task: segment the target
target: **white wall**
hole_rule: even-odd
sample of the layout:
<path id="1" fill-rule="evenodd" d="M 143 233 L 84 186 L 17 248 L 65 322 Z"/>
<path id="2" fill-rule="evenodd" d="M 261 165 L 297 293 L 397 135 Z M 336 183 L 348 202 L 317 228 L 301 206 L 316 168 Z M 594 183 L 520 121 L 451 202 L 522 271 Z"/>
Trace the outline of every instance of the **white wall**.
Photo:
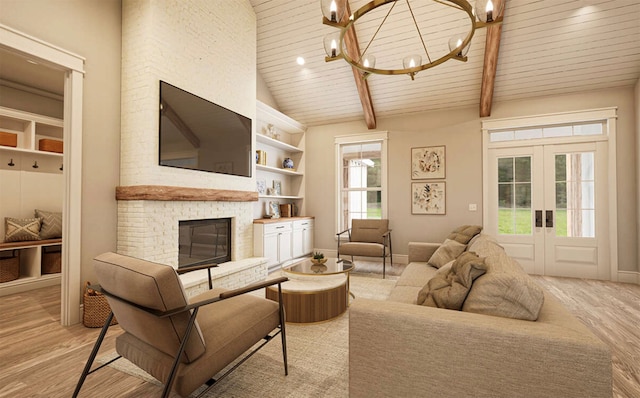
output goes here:
<path id="1" fill-rule="evenodd" d="M 482 156 L 481 125 L 477 107 L 464 109 L 431 112 L 410 116 L 378 119 L 378 130 L 389 130 L 389 216 L 393 234 L 394 253 L 406 254 L 408 241 L 441 241 L 452 229 L 461 224 L 482 224 Z M 637 250 L 638 234 L 636 225 L 637 213 L 638 180 L 636 162 L 636 114 L 637 104 L 634 100 L 634 88 L 623 88 L 494 104 L 492 118 L 499 118 L 618 106 L 617 142 L 619 270 L 637 271 Z M 334 136 L 361 133 L 368 130 L 362 121 L 311 127 L 307 131 L 306 172 L 308 182 L 305 195 L 307 214 L 316 216 L 315 246 L 320 249 L 335 249 L 335 164 L 333 146 Z M 410 168 L 409 157 L 411 147 L 446 145 L 446 215 L 411 215 L 410 202 Z M 468 204 L 478 204 L 478 212 L 468 211 Z"/>

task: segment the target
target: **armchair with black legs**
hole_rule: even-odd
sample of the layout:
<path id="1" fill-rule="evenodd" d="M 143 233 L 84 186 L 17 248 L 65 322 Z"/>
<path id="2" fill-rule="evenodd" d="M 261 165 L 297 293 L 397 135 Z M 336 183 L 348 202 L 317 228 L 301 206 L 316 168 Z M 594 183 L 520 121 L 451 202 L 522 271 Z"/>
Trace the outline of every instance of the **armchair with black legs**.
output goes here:
<path id="1" fill-rule="evenodd" d="M 339 259 L 341 255 L 350 255 L 353 261 L 353 256 L 376 257 L 381 257 L 383 262 L 383 278 L 386 278 L 386 258 L 389 257 L 391 265 L 393 265 L 391 234 L 391 229 L 389 229 L 389 219 L 352 219 L 352 227 L 337 234 L 338 241 L 337 256 Z M 348 234 L 348 241 L 344 242 L 341 240 L 341 236 L 346 233 Z"/>
<path id="2" fill-rule="evenodd" d="M 281 295 L 280 285 L 288 278 L 280 278 L 234 290 L 213 289 L 187 300 L 186 293 L 176 272 L 172 267 L 113 253 L 104 253 L 94 260 L 96 274 L 102 293 L 106 295 L 112 310 L 95 344 L 76 387 L 73 397 L 77 397 L 87 376 L 103 366 L 91 369 L 114 314 L 124 332 L 116 337 L 116 352 L 165 384 L 162 397 L 167 397 L 172 390 L 180 396 L 186 397 L 205 384 L 210 387 L 201 392 L 207 391 L 274 337 L 281 335 L 285 376 L 288 374 L 284 309 L 281 296 L 279 303 L 261 297 L 246 293 L 276 284 Z M 243 359 L 215 381 L 214 376 L 242 355 Z M 251 349 L 263 340 L 261 344 Z"/>

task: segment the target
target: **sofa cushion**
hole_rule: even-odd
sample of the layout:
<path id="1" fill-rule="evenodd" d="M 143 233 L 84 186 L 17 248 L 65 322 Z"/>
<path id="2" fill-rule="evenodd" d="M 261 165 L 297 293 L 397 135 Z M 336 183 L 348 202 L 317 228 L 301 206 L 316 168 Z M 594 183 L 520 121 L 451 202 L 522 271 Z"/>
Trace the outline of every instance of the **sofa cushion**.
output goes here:
<path id="1" fill-rule="evenodd" d="M 479 255 L 485 257 L 486 273 L 475 280 L 462 308 L 463 311 L 510 318 L 536 321 L 544 301 L 543 291 L 524 271 L 518 262 L 508 256 L 504 250 L 494 241 L 490 239 L 480 239 L 473 244 Z"/>
<path id="2" fill-rule="evenodd" d="M 465 252 L 458 257 L 448 271 L 440 272 L 439 270 L 434 277 L 425 285 L 418 295 L 417 304 L 440 308 L 460 310 L 472 286 L 474 279 L 485 273 L 486 267 L 482 258 L 471 252 Z"/>
<path id="3" fill-rule="evenodd" d="M 473 225 L 462 225 L 454 230 L 447 238 L 448 239 L 454 240 L 461 243 L 466 245 L 473 237 L 481 232 L 482 228 L 481 226 Z"/>
<path id="4" fill-rule="evenodd" d="M 411 286 L 421 288 L 432 278 L 435 274 L 439 270 L 429 265 L 425 262 L 413 262 L 409 263 L 396 283 L 396 286 Z"/>
<path id="5" fill-rule="evenodd" d="M 466 248 L 466 244 L 461 243 L 455 240 L 450 239 L 446 239 L 438 248 L 430 258 L 427 263 L 434 267 L 439 268 L 453 260 L 457 258 Z"/>

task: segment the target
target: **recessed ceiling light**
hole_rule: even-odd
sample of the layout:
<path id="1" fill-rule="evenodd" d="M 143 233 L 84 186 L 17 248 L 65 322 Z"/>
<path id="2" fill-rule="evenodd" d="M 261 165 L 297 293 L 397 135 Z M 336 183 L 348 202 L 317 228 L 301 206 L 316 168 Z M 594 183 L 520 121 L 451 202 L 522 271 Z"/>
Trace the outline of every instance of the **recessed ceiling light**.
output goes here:
<path id="1" fill-rule="evenodd" d="M 297 57 L 296 63 L 297 61 L 298 65 L 302 65 L 301 66 L 305 64 L 305 59 L 302 57 Z"/>

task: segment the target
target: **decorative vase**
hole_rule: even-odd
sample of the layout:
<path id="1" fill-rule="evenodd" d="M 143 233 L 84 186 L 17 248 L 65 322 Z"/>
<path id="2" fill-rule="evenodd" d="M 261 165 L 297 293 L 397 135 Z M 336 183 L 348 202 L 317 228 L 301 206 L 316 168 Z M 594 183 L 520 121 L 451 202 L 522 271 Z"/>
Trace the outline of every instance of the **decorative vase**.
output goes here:
<path id="1" fill-rule="evenodd" d="M 283 168 L 292 169 L 294 168 L 294 163 L 292 159 L 290 158 L 285 158 L 283 162 Z"/>
<path id="2" fill-rule="evenodd" d="M 311 261 L 314 264 L 321 265 L 327 262 L 327 258 L 317 259 L 312 258 Z"/>

